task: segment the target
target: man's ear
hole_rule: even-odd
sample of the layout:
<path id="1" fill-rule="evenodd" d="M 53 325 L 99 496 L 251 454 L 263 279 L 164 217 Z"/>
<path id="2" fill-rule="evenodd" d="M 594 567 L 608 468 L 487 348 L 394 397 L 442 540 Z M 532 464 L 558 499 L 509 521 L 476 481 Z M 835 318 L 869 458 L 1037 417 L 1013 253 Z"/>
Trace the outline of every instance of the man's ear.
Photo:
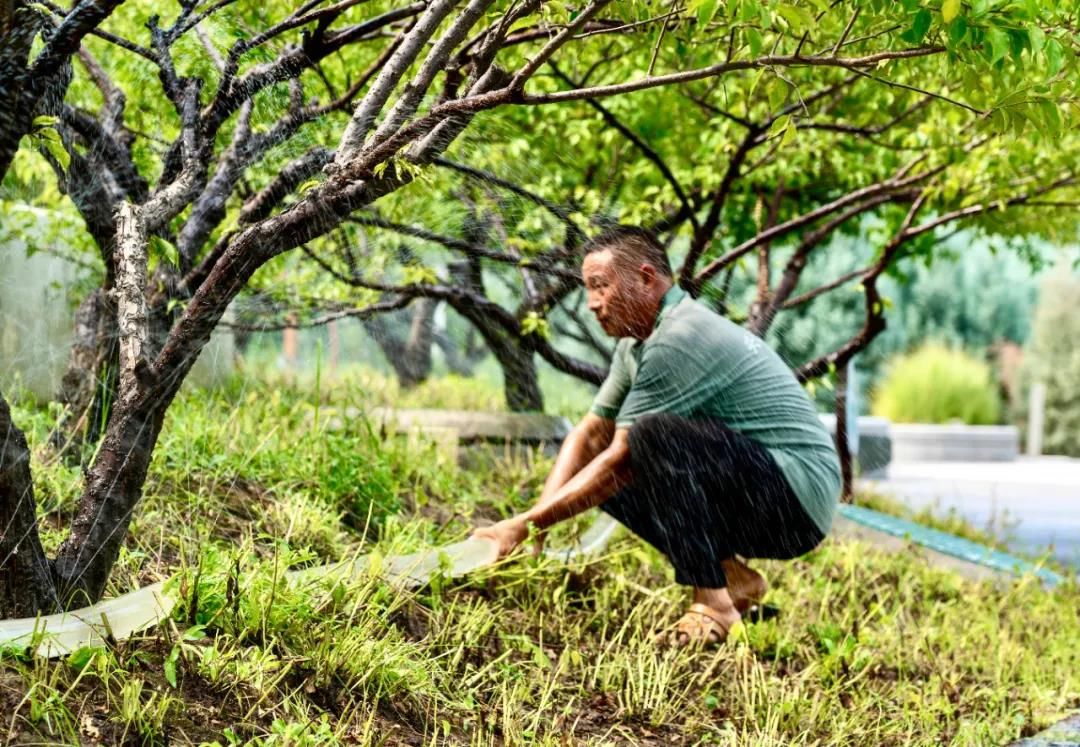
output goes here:
<path id="1" fill-rule="evenodd" d="M 658 275 L 655 267 L 648 263 L 641 263 L 639 266 L 639 273 L 643 283 L 651 285 L 656 282 Z"/>

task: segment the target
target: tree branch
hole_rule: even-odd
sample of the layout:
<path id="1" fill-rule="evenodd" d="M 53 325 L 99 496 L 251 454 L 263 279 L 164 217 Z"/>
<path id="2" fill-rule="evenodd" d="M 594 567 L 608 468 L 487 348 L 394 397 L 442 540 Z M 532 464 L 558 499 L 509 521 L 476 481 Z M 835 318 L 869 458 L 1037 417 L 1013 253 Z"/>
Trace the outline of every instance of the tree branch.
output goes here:
<path id="1" fill-rule="evenodd" d="M 699 226 L 687 196 L 674 174 L 656 150 L 651 147 L 639 136 L 599 102 L 592 99 L 586 99 L 587 103 L 600 114 L 607 125 L 617 131 L 638 148 L 647 159 L 654 164 L 672 188 L 677 198 L 686 210 L 692 225 L 696 231 Z M 548 63 L 556 75 L 573 88 L 577 88 L 578 84 L 560 70 L 553 61 Z"/>
<path id="2" fill-rule="evenodd" d="M 130 400 L 142 392 L 148 366 L 149 342 L 149 316 L 147 306 L 147 287 L 148 239 L 139 208 L 126 201 L 117 209 L 117 237 L 115 255 L 116 278 L 115 293 L 117 324 L 119 332 L 119 392 L 122 400 Z"/>
<path id="3" fill-rule="evenodd" d="M 428 6 L 383 68 L 367 93 L 358 105 L 338 144 L 334 162 L 338 166 L 345 164 L 364 147 L 364 141 L 397 84 L 420 54 L 441 23 L 454 8 L 457 0 L 434 0 Z"/>
<path id="4" fill-rule="evenodd" d="M 945 51 L 944 47 L 932 46 L 904 50 L 886 51 L 855 58 L 786 56 L 782 55 L 770 55 L 755 59 L 726 62 L 692 70 L 645 78 L 625 83 L 545 94 L 524 95 L 515 103 L 526 104 L 547 104 L 623 94 L 655 87 L 688 82 L 721 75 L 734 71 L 769 67 L 822 66 L 840 67 L 859 72 L 858 68 L 876 66 L 879 62 L 894 59 L 904 59 L 939 54 Z"/>

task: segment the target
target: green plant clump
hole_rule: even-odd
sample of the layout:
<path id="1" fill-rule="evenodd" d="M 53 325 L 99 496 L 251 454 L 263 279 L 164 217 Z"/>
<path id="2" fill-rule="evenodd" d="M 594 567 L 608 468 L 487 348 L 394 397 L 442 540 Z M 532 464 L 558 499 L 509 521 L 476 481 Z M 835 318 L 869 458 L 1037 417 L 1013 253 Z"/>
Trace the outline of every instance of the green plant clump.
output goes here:
<path id="1" fill-rule="evenodd" d="M 884 379 L 872 396 L 872 413 L 899 423 L 926 423 L 939 424 L 957 421 L 968 425 L 985 425 L 1000 422 L 1000 400 L 989 366 L 961 350 L 949 348 L 938 343 L 930 343 L 908 354 L 897 357 L 889 366 Z"/>

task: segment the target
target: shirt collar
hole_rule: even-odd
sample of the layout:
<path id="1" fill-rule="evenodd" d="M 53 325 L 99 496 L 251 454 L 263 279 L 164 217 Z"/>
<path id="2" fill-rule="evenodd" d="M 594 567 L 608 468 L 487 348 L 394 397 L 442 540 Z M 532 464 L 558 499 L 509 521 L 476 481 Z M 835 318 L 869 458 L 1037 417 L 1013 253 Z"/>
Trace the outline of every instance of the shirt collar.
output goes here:
<path id="1" fill-rule="evenodd" d="M 688 295 L 678 284 L 673 284 L 671 288 L 665 293 L 661 300 L 660 306 L 655 320 L 653 329 L 655 330 L 669 311 Z"/>

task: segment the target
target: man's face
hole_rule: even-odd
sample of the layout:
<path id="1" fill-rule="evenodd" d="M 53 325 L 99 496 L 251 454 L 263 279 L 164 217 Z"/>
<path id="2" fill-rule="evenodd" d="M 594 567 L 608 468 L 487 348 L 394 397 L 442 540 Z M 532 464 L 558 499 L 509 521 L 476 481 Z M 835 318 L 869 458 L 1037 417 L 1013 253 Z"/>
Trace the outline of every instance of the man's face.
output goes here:
<path id="1" fill-rule="evenodd" d="M 651 328 L 656 312 L 657 302 L 655 298 L 657 277 L 654 268 L 646 264 L 638 268 L 622 266 L 610 249 L 587 254 L 582 265 L 582 273 L 587 295 L 587 306 L 595 316 L 606 334 L 612 337 L 646 337 Z"/>

